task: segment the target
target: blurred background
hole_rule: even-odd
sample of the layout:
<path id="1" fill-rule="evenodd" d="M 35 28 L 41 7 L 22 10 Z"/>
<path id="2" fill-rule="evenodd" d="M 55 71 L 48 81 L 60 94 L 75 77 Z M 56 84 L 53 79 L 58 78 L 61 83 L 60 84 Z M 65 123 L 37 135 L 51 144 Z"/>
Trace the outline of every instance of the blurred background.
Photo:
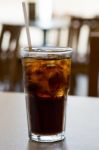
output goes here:
<path id="1" fill-rule="evenodd" d="M 94 96 L 99 96 L 99 79 L 98 81 L 99 75 L 99 6 L 99 1 L 97 0 L 39 0 L 26 0 L 28 16 L 29 20 L 29 25 L 32 42 L 32 46 L 54 46 L 71 47 L 73 48 L 72 65 L 70 92 L 71 95 Z M 22 47 L 28 46 L 25 28 L 24 25 L 24 20 L 22 6 L 22 0 L 0 0 L 0 91 L 6 91 L 23 92 L 22 69 L 21 61 L 19 54 Z"/>

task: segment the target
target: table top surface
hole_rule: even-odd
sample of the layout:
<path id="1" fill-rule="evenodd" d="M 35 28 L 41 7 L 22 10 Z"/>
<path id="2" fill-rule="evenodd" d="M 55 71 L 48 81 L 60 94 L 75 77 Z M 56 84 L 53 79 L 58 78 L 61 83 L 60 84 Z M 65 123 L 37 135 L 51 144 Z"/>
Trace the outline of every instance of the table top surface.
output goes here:
<path id="1" fill-rule="evenodd" d="M 0 150 L 99 150 L 99 98 L 81 97 L 74 96 L 70 96 L 68 97 L 67 106 L 67 115 L 66 132 L 66 136 L 65 140 L 61 141 L 62 142 L 48 143 L 44 143 L 30 142 L 28 138 L 27 119 L 26 115 L 25 96 L 23 93 L 2 93 L 4 92 L 0 93 Z"/>
<path id="2" fill-rule="evenodd" d="M 43 30 L 57 29 L 59 29 L 63 28 L 61 29 L 66 28 L 69 26 L 69 21 L 66 20 L 66 18 L 62 19 L 54 19 L 56 18 L 49 20 L 51 21 L 46 22 L 38 20 L 33 21 L 29 21 L 31 22 L 29 23 L 31 27 L 32 26 L 37 27 Z"/>

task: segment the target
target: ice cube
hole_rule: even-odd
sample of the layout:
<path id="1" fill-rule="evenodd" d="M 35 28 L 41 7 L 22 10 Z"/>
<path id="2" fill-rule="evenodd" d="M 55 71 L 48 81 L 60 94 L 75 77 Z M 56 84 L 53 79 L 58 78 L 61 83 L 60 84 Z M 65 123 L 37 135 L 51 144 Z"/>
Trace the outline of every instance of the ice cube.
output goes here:
<path id="1" fill-rule="evenodd" d="M 57 72 L 53 73 L 51 77 L 50 76 L 48 83 L 49 81 L 49 86 L 51 90 L 52 91 L 56 91 L 64 86 L 65 83 L 65 79 L 62 72 Z"/>

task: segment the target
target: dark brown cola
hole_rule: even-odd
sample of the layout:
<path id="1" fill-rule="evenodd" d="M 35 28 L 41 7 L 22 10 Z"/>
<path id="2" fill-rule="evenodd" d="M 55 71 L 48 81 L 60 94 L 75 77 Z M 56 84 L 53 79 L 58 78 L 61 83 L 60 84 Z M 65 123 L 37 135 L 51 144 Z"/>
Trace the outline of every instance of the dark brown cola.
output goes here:
<path id="1" fill-rule="evenodd" d="M 42 60 L 38 59 L 28 58 L 24 58 L 23 61 L 24 70 L 25 89 L 27 96 L 27 105 L 29 116 L 28 116 L 30 131 L 33 133 L 43 135 L 52 135 L 60 133 L 64 130 L 64 116 L 66 104 L 66 100 L 65 96 L 67 95 L 69 87 L 69 81 L 71 69 L 70 71 L 71 61 L 72 60 L 68 58 L 64 59 L 49 60 L 45 59 Z"/>

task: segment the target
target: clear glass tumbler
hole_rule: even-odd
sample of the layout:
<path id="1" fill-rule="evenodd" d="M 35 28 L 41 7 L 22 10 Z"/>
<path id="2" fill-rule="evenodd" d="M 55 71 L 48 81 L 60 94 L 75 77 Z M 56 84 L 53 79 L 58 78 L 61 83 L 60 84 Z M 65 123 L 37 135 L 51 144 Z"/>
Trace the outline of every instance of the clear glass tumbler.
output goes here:
<path id="1" fill-rule="evenodd" d="M 22 57 L 24 85 L 25 89 L 26 98 L 27 114 L 28 124 L 29 138 L 32 140 L 40 142 L 53 142 L 61 140 L 63 140 L 65 136 L 66 113 L 66 107 L 67 97 L 69 89 L 70 76 L 71 70 L 71 59 L 72 49 L 70 48 L 56 48 L 43 47 L 39 48 L 34 48 L 30 51 L 29 52 L 29 48 L 24 48 L 22 51 Z"/>

